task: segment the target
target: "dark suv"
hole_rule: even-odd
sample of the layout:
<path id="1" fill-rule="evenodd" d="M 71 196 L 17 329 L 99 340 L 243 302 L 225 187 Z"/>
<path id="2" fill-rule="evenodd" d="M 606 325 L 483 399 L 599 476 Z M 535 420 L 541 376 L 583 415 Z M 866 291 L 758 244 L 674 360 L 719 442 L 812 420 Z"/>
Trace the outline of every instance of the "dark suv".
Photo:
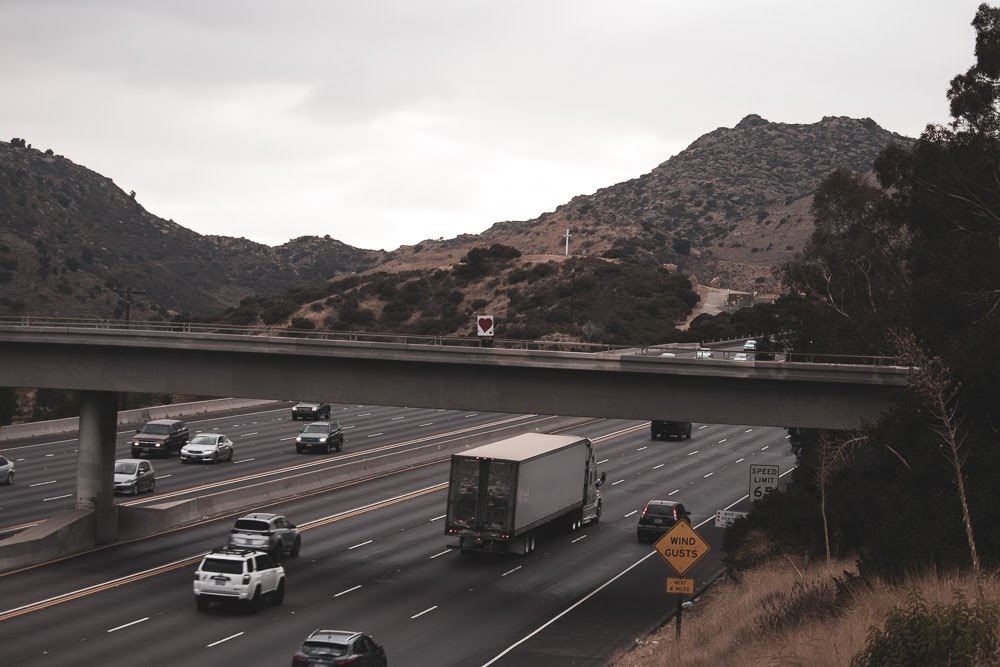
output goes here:
<path id="1" fill-rule="evenodd" d="M 658 539 L 679 521 L 685 521 L 690 523 L 690 514 L 681 503 L 667 500 L 651 500 L 647 504 L 640 515 L 637 528 L 637 537 L 639 542 L 650 541 Z"/>
<path id="2" fill-rule="evenodd" d="M 333 451 L 342 451 L 344 440 L 343 430 L 338 421 L 321 421 L 312 423 L 305 427 L 295 439 L 297 453 L 302 453 L 307 450 L 316 449 L 329 453 Z"/>
<path id="3" fill-rule="evenodd" d="M 655 420 L 651 422 L 651 438 L 655 440 L 665 437 L 674 437 L 678 439 L 690 439 L 692 428 L 692 422 L 664 421 Z"/>
<path id="4" fill-rule="evenodd" d="M 329 403 L 315 402 L 305 402 L 303 401 L 296 404 L 292 409 L 292 420 L 305 419 L 309 420 L 330 419 L 331 415 L 331 406 Z"/>
<path id="5" fill-rule="evenodd" d="M 147 422 L 142 428 L 137 430 L 131 442 L 131 453 L 133 458 L 139 458 L 142 454 L 146 454 L 167 457 L 180 450 L 188 441 L 189 430 L 183 421 L 170 419 L 160 419 Z"/>

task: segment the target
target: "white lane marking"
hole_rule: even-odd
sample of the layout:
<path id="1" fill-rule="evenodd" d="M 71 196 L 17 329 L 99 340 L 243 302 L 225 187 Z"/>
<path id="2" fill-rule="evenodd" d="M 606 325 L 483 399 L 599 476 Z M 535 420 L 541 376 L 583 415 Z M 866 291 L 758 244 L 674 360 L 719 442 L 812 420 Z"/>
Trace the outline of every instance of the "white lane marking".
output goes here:
<path id="1" fill-rule="evenodd" d="M 438 412 L 443 412 L 447 410 L 444 409 L 438 409 L 434 411 Z"/>
<path id="2" fill-rule="evenodd" d="M 680 490 L 681 489 L 676 489 L 668 494 L 668 496 L 671 496 L 679 492 Z"/>
<path id="3" fill-rule="evenodd" d="M 612 483 L 612 486 L 619 484 L 625 481 L 626 480 L 622 479 Z"/>
<path id="4" fill-rule="evenodd" d="M 257 432 L 253 432 L 249 433 L 242 434 L 238 437 L 247 437 L 251 436 L 256 435 L 259 433 Z"/>
<path id="5" fill-rule="evenodd" d="M 666 465 L 661 463 L 653 467 L 654 470 L 663 467 L 664 465 Z"/>
<path id="6" fill-rule="evenodd" d="M 430 555 L 429 559 L 434 559 L 441 556 L 449 553 L 451 549 L 449 549 L 431 556 Z"/>
<path id="7" fill-rule="evenodd" d="M 599 465 L 605 463 L 606 463 L 610 460 L 609 459 L 606 459 L 599 461 L 594 465 Z"/>
<path id="8" fill-rule="evenodd" d="M 225 638 L 209 644 L 205 647 L 213 647 L 220 644 L 225 642 L 243 635 L 245 632 L 240 632 Z"/>
<path id="9" fill-rule="evenodd" d="M 690 456 L 698 453 L 699 451 L 700 450 L 695 450 L 687 454 L 687 456 Z"/>
<path id="10" fill-rule="evenodd" d="M 639 510 L 633 510 L 633 511 L 623 516 L 625 517 L 622 518 L 627 518 L 639 512 L 637 511 Z"/>
<path id="11" fill-rule="evenodd" d="M 764 451 L 764 450 L 768 449 L 769 445 L 762 447 L 760 451 Z"/>
<path id="12" fill-rule="evenodd" d="M 538 634 L 610 585 L 649 558 L 658 552 L 654 550 L 614 576 L 582 598 L 521 639 L 505 649 L 488 662 L 483 664 L 482 667 L 489 667 L 519 646 Z M 696 529 L 714 520 L 713 516 L 694 526 Z M 729 509 L 748 497 L 745 495 L 724 509 Z"/>
<path id="13" fill-rule="evenodd" d="M 384 434 L 382 432 L 378 432 L 380 433 L 371 434 L 367 436 L 369 438 L 379 436 Z"/>
<path id="14" fill-rule="evenodd" d="M 703 478 L 707 478 L 715 474 L 713 473 L 715 472 L 711 472 L 703 476 Z"/>
<path id="15" fill-rule="evenodd" d="M 355 428 L 355 425 L 349 425 L 347 426 L 343 426 L 342 428 L 346 430 L 347 429 Z"/>
<path id="16" fill-rule="evenodd" d="M 788 439 L 792 436 L 789 434 L 784 437 L 786 439 Z"/>
<path id="17" fill-rule="evenodd" d="M 725 438 L 721 440 L 716 444 L 721 444 L 727 441 L 729 439 Z"/>
<path id="18" fill-rule="evenodd" d="M 149 620 L 149 617 L 145 617 L 116 627 L 107 630 L 106 632 L 110 633 L 132 626 Z"/>
<path id="19" fill-rule="evenodd" d="M 739 463 L 745 460 L 744 458 L 741 458 L 739 459 L 734 463 Z"/>
<path id="20" fill-rule="evenodd" d="M 587 535 L 583 535 L 577 539 L 571 540 L 571 543 L 575 543 L 587 537 Z"/>
<path id="21" fill-rule="evenodd" d="M 72 496 L 72 494 L 66 494 L 58 496 L 54 497 L 48 498 L 43 499 L 43 502 L 45 502 L 59 499 L 68 498 Z"/>
<path id="22" fill-rule="evenodd" d="M 479 414 L 477 413 L 473 413 L 465 415 L 466 418 L 471 417 L 477 416 Z"/>
<path id="23" fill-rule="evenodd" d="M 635 451 L 642 451 L 648 448 L 648 446 L 644 446 L 639 448 Z"/>
<path id="24" fill-rule="evenodd" d="M 45 485 L 52 484 L 57 482 L 57 480 L 51 480 L 49 481 L 32 484 L 29 485 L 29 487 L 35 487 Z"/>
<path id="25" fill-rule="evenodd" d="M 421 424 L 417 426 L 419 427 L 423 427 L 433 425 L 433 423 L 424 423 L 426 424 Z"/>
<path id="26" fill-rule="evenodd" d="M 708 425 L 703 425 L 699 427 L 698 430 L 704 429 L 708 427 Z"/>
<path id="27" fill-rule="evenodd" d="M 373 543 L 373 540 L 370 540 L 363 542 L 350 547 L 349 548 L 348 550 L 351 550 Z"/>
<path id="28" fill-rule="evenodd" d="M 405 418 L 405 416 L 401 416 L 399 417 L 391 418 L 391 422 L 392 421 L 400 420 Z"/>
<path id="29" fill-rule="evenodd" d="M 286 441 L 294 439 L 294 438 L 298 436 L 288 436 L 290 437 L 280 438 L 279 441 Z"/>
<path id="30" fill-rule="evenodd" d="M 446 515 L 441 515 L 433 518 L 429 521 L 436 521 L 446 517 Z"/>
<path id="31" fill-rule="evenodd" d="M 515 572 L 523 567 L 524 566 L 518 566 L 500 575 L 502 577 L 504 577 Z"/>
<path id="32" fill-rule="evenodd" d="M 340 592 L 332 596 L 334 598 L 339 597 L 346 594 L 362 588 L 362 585 L 358 585 Z"/>
<path id="33" fill-rule="evenodd" d="M 169 478 L 173 476 L 172 474 L 168 474 L 164 475 L 161 475 L 157 476 L 157 479 L 164 479 Z"/>
<path id="34" fill-rule="evenodd" d="M 753 429 L 752 428 L 745 430 L 745 433 L 749 433 L 753 431 Z"/>
<path id="35" fill-rule="evenodd" d="M 234 461 L 234 463 L 241 463 L 253 461 L 256 459 L 254 458 L 246 458 L 248 459 L 243 459 Z"/>
<path id="36" fill-rule="evenodd" d="M 53 457 L 56 455 L 51 453 L 49 454 L 45 454 L 45 457 Z"/>
<path id="37" fill-rule="evenodd" d="M 417 618 L 434 610 L 438 608 L 438 607 L 439 606 L 435 605 L 416 614 L 412 616 L 411 615 L 411 620 Z"/>
<path id="38" fill-rule="evenodd" d="M 373 413 L 367 412 L 369 413 L 362 413 L 356 416 L 362 417 L 360 416 L 369 416 Z"/>

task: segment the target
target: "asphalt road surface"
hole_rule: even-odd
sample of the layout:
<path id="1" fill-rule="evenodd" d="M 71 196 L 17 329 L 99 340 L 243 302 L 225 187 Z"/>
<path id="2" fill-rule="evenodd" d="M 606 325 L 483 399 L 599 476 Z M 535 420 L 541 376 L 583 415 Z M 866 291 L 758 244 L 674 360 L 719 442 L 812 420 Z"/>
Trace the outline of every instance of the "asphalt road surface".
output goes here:
<path id="1" fill-rule="evenodd" d="M 447 463 L 433 464 L 277 504 L 266 509 L 286 515 L 304 529 L 302 556 L 287 562 L 287 596 L 284 605 L 252 613 L 231 609 L 195 610 L 191 578 L 202 553 L 224 542 L 232 516 L 136 541 L 112 545 L 61 561 L 0 576 L 0 639 L 4 664 L 92 665 L 97 664 L 207 665 L 211 664 L 290 665 L 291 655 L 308 632 L 320 627 L 366 631 L 386 647 L 391 665 L 604 665 L 612 654 L 658 624 L 669 610 L 663 580 L 672 573 L 650 546 L 636 541 L 637 514 L 651 497 L 683 500 L 697 525 L 746 496 L 750 463 L 780 464 L 783 473 L 794 463 L 783 429 L 696 424 L 690 441 L 650 441 L 648 422 L 602 420 L 568 431 L 593 438 L 602 470 L 607 471 L 602 520 L 573 534 L 553 534 L 540 539 L 536 552 L 527 557 L 465 557 L 450 548 L 442 523 L 446 499 Z M 446 415 L 431 411 L 336 406 L 349 433 L 344 455 L 361 450 L 409 441 L 415 428 L 427 428 L 430 434 L 454 431 L 472 413 L 449 413 L 454 422 L 420 426 Z M 237 461 L 269 451 L 267 458 L 307 459 L 287 453 L 295 430 L 286 412 L 246 416 L 216 426 L 237 441 Z M 699 531 L 714 548 L 689 574 L 699 586 L 716 574 L 720 532 L 709 524 Z M 156 467 L 160 474 L 213 475 L 244 465 L 182 466 L 174 459 Z M 17 488 L 34 482 L 29 476 L 27 459 L 19 464 Z M 190 487 L 196 479 L 184 477 L 177 488 Z"/>

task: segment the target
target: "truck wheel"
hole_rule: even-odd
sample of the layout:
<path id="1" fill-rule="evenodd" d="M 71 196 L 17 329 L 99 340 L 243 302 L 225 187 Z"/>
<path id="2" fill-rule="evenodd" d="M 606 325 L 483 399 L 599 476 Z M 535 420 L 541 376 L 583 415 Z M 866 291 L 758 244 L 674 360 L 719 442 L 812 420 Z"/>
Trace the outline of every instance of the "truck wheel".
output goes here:
<path id="1" fill-rule="evenodd" d="M 294 558 L 299 556 L 301 549 L 301 537 L 296 537 L 294 544 L 290 553 L 290 556 Z"/>
<path id="2" fill-rule="evenodd" d="M 599 523 L 601 517 L 602 509 L 602 504 L 603 503 L 599 502 L 596 509 L 596 513 L 594 519 L 593 518 L 593 523 Z"/>

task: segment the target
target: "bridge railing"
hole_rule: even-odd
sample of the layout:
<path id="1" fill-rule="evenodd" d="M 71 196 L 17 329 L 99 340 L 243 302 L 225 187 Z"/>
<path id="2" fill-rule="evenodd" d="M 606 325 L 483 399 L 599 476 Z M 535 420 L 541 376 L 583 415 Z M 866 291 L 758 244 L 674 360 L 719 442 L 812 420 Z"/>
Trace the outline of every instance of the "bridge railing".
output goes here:
<path id="1" fill-rule="evenodd" d="M 22 326 L 76 329 L 147 331 L 185 334 L 212 334 L 290 338 L 329 341 L 374 342 L 410 345 L 477 348 L 484 347 L 507 349 L 623 354 L 670 357 L 691 357 L 700 344 L 676 344 L 634 347 L 576 341 L 507 339 L 485 339 L 469 337 L 313 329 L 302 329 L 188 322 L 147 321 L 104 319 L 0 316 L 0 326 Z M 738 362 L 773 361 L 818 364 L 883 366 L 897 366 L 897 359 L 889 356 L 825 354 L 792 352 L 748 352 L 745 359 L 736 356 L 742 352 L 715 349 L 712 359 Z"/>

